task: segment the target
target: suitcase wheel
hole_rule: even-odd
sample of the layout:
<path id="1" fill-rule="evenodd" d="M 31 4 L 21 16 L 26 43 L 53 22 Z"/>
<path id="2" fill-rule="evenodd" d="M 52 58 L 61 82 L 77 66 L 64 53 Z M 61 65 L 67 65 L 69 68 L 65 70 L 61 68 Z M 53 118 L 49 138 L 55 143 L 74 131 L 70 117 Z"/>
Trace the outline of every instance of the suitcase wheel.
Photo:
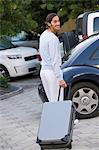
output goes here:
<path id="1" fill-rule="evenodd" d="M 72 142 L 70 142 L 70 143 L 67 147 L 67 148 L 72 149 Z"/>

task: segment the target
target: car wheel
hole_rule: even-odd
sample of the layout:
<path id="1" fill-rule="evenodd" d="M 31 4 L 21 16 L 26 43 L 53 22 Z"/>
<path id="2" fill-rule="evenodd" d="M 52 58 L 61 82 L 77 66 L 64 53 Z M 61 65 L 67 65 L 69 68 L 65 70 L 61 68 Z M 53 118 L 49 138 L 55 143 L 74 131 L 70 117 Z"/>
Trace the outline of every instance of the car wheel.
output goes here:
<path id="1" fill-rule="evenodd" d="M 4 67 L 5 66 L 0 65 L 0 74 L 4 76 L 5 77 L 10 77 L 8 70 Z"/>
<path id="2" fill-rule="evenodd" d="M 82 119 L 91 118 L 97 116 L 99 111 L 99 88 L 93 84 L 88 82 L 84 82 L 82 83 L 83 82 L 79 83 L 73 86 L 71 92 L 71 97 L 76 109 L 76 117 Z"/>

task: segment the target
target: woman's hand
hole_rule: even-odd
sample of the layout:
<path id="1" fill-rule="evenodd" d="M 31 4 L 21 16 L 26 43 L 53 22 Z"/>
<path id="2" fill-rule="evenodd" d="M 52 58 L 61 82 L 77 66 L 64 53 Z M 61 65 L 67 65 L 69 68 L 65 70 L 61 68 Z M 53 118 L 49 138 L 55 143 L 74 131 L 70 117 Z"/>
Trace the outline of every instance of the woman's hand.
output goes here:
<path id="1" fill-rule="evenodd" d="M 59 86 L 63 88 L 66 88 L 67 86 L 66 82 L 64 80 L 60 80 L 59 82 Z"/>

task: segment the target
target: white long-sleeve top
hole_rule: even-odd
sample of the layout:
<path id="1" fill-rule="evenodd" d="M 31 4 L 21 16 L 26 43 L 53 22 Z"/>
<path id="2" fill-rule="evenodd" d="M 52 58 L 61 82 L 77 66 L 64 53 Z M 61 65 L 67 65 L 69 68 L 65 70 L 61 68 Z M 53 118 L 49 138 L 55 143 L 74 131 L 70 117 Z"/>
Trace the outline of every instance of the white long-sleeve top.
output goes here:
<path id="1" fill-rule="evenodd" d="M 62 81 L 63 79 L 63 73 L 60 67 L 62 62 L 61 63 L 61 58 L 60 49 L 59 40 L 57 36 L 53 33 L 47 30 L 46 30 L 41 34 L 40 38 L 40 42 L 39 49 L 42 60 L 41 65 L 42 65 L 42 69 L 50 69 L 54 71 L 56 76 L 60 82 L 61 79 Z"/>

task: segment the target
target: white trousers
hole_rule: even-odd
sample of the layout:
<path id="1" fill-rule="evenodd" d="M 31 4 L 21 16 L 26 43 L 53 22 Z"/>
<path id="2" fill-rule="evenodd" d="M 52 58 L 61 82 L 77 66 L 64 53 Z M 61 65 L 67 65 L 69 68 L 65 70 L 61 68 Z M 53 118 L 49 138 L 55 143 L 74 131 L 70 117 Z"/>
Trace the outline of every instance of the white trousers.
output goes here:
<path id="1" fill-rule="evenodd" d="M 59 83 L 56 77 L 54 72 L 52 71 L 54 70 L 45 70 L 41 69 L 40 75 L 44 88 L 46 94 L 49 101 L 53 102 L 58 100 L 59 90 Z M 61 88 L 60 96 L 59 101 L 63 101 L 63 88 Z"/>

